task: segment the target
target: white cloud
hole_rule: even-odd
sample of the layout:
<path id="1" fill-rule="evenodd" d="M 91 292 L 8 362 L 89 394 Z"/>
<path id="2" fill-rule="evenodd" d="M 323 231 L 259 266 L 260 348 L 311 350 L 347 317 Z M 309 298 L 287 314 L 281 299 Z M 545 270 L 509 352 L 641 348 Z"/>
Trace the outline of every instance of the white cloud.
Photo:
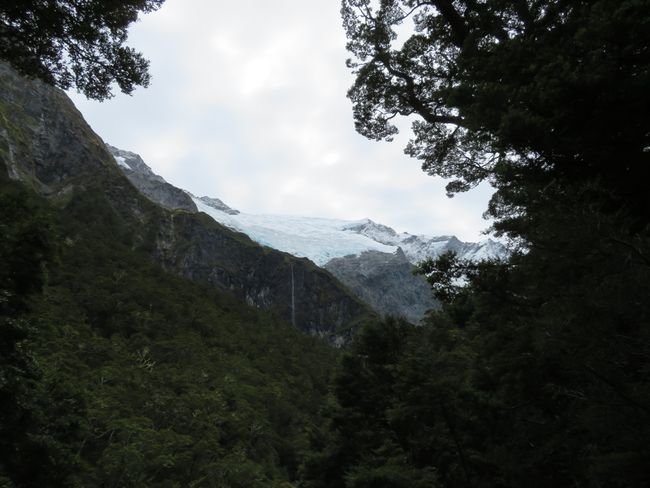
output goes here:
<path id="1" fill-rule="evenodd" d="M 350 102 L 344 96 L 353 79 L 344 64 L 347 55 L 337 1 L 253 0 L 246 2 L 216 2 L 208 0 L 167 0 L 160 11 L 147 15 L 131 31 L 131 44 L 151 59 L 152 86 L 129 97 L 120 95 L 102 105 L 72 96 L 94 129 L 110 144 L 140 153 L 149 165 L 168 180 L 197 194 L 216 196 L 232 206 L 253 213 L 283 213 L 354 219 L 368 217 L 406 232 L 434 234 L 457 234 L 460 238 L 476 240 L 488 224 L 481 219 L 490 191 L 486 188 L 448 200 L 444 194 L 444 183 L 420 172 L 419 163 L 402 154 L 408 133 L 391 144 L 368 141 L 354 131 Z"/>

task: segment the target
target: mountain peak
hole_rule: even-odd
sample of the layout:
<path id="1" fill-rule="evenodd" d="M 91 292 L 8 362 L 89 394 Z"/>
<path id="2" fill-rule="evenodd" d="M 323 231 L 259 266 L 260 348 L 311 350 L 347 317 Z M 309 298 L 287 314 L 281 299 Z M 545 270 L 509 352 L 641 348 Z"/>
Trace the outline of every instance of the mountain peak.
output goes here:
<path id="1" fill-rule="evenodd" d="M 230 215 L 236 215 L 240 213 L 240 211 L 232 208 L 227 205 L 219 199 L 206 196 L 198 197 L 198 199 L 210 207 Z M 188 192 L 188 194 L 192 194 Z"/>
<path id="2" fill-rule="evenodd" d="M 182 209 L 196 213 L 197 209 L 190 196 L 185 192 L 170 184 L 163 178 L 155 173 L 143 160 L 138 154 L 117 148 L 106 143 L 106 147 L 115 160 L 119 167 L 133 185 L 151 200 L 167 208 L 176 209 Z"/>
<path id="3" fill-rule="evenodd" d="M 368 237 L 380 243 L 387 245 L 396 245 L 397 234 L 395 230 L 385 225 L 374 222 L 370 219 L 367 218 L 360 221 L 351 223 L 345 226 L 344 225 L 344 230 L 349 230 Z"/>
<path id="4" fill-rule="evenodd" d="M 120 149 L 109 144 L 106 144 L 106 147 L 113 156 L 118 164 L 125 172 L 130 171 L 138 173 L 151 179 L 163 183 L 167 182 L 162 177 L 153 172 L 153 171 L 144 161 L 141 156 L 133 152 Z"/>

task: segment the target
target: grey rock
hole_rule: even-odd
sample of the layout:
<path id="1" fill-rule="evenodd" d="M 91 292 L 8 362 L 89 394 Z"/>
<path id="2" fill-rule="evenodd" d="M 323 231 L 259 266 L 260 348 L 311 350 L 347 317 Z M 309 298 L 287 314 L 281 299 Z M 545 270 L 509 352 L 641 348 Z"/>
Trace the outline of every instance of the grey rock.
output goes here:
<path id="1" fill-rule="evenodd" d="M 432 297 L 431 290 L 424 277 L 413 275 L 414 266 L 410 262 L 399 248 L 397 253 L 391 254 L 374 251 L 368 251 L 356 256 L 350 256 L 332 259 L 324 267 L 336 277 L 361 299 L 382 315 L 400 316 L 415 324 L 419 323 L 427 311 L 440 306 Z"/>
<path id="2" fill-rule="evenodd" d="M 372 238 L 378 242 L 388 245 L 393 245 L 399 237 L 396 231 L 390 227 L 382 224 L 377 223 L 369 219 L 365 219 L 364 221 L 347 226 L 346 229 Z"/>
<path id="3" fill-rule="evenodd" d="M 138 154 L 131 152 L 119 149 L 106 143 L 107 149 L 114 157 L 118 166 L 136 188 L 151 200 L 156 203 L 170 209 L 181 209 L 196 213 L 198 210 L 190 195 L 165 181 L 162 177 L 154 173 Z"/>
<path id="4" fill-rule="evenodd" d="M 168 216 L 163 231 L 158 238 L 156 256 L 166 269 L 170 269 L 194 281 L 210 283 L 214 286 L 231 292 L 250 305 L 275 312 L 287 321 L 309 334 L 322 337 L 333 343 L 347 342 L 351 337 L 353 324 L 360 318 L 371 315 L 370 309 L 352 295 L 329 273 L 306 259 L 298 259 L 288 254 L 260 246 L 244 235 L 227 229 L 204 214 L 177 213 Z"/>
<path id="5" fill-rule="evenodd" d="M 198 198 L 207 205 L 218 210 L 226 213 L 232 215 L 236 215 L 240 213 L 240 211 L 233 209 L 217 198 L 213 198 L 206 196 Z"/>
<path id="6" fill-rule="evenodd" d="M 6 63 L 0 61 L 0 156 L 10 178 L 23 180 L 42 194 L 50 196 L 82 184 L 99 171 L 116 172 L 112 158 L 106 153 L 103 142 L 87 125 L 76 108 L 64 93 L 37 81 L 28 81 L 19 75 Z"/>
<path id="7" fill-rule="evenodd" d="M 366 218 L 364 221 L 350 225 L 346 229 L 368 237 L 382 244 L 401 247 L 409 261 L 414 264 L 428 258 L 434 258 L 448 251 L 455 252 L 459 258 L 476 261 L 484 259 L 507 259 L 509 252 L 504 245 L 491 239 L 487 239 L 479 242 L 462 242 L 457 237 L 448 235 L 438 236 L 414 235 L 407 233 L 399 234 L 390 227 L 378 223 Z"/>

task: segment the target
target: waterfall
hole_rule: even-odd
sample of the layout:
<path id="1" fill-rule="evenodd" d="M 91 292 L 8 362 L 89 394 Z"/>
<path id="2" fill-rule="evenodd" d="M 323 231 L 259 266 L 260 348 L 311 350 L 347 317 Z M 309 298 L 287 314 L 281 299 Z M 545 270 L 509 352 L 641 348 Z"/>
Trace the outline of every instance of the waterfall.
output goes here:
<path id="1" fill-rule="evenodd" d="M 295 319 L 295 290 L 294 277 L 294 273 L 293 262 L 291 265 L 291 322 L 294 327 L 296 326 Z"/>
<path id="2" fill-rule="evenodd" d="M 293 278 L 293 262 L 291 265 L 291 325 L 296 326 L 296 289 Z"/>

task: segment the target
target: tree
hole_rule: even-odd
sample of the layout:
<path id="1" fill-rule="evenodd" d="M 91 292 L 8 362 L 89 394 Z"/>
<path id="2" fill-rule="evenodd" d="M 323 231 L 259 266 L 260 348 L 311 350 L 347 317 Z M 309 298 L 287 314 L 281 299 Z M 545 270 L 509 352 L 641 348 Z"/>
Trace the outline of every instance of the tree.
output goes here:
<path id="1" fill-rule="evenodd" d="M 449 254 L 419 266 L 444 304 L 442 310 L 430 314 L 420 348 L 407 349 L 392 388 L 398 401 L 391 407 L 399 426 L 411 419 L 435 433 L 446 427 L 449 434 L 420 445 L 445 486 L 602 486 L 639 487 L 647 485 L 650 451 L 645 440 L 650 436 L 650 305 L 646 297 L 650 284 L 650 200 L 646 193 L 650 164 L 650 129 L 645 115 L 650 107 L 650 0 L 493 0 L 343 0 L 342 12 L 357 80 L 349 91 L 358 131 L 372 139 L 389 139 L 398 131 L 391 121 L 400 115 L 413 117 L 413 137 L 405 152 L 421 161 L 426 172 L 450 179 L 448 194 L 467 190 L 485 180 L 497 189 L 486 213 L 495 219 L 494 229 L 520 242 L 507 262 L 462 263 Z M 415 31 L 404 40 L 397 33 L 400 25 L 412 19 Z M 438 397 L 455 406 L 451 409 L 435 404 Z"/>
<path id="2" fill-rule="evenodd" d="M 417 465 L 413 459 L 415 450 L 407 442 L 403 442 L 399 432 L 391 423 L 391 409 L 396 402 L 394 390 L 395 385 L 400 383 L 398 365 L 411 339 L 416 333 L 415 327 L 401 320 L 387 318 L 374 324 L 367 324 L 358 332 L 351 347 L 342 357 L 340 367 L 333 381 L 333 391 L 336 401 L 329 406 L 330 421 L 328 433 L 319 432 L 312 441 L 316 454 L 306 460 L 302 475 L 302 485 L 311 488 L 327 487 L 331 488 L 395 487 L 438 487 L 436 473 L 428 466 Z"/>
<path id="3" fill-rule="evenodd" d="M 51 240 L 52 228 L 51 218 L 39 202 L 26 191 L 1 181 L 0 200 L 0 232 L 4 238 L 0 242 L 0 486 L 13 486 L 69 486 L 69 477 L 75 466 L 68 451 L 72 450 L 62 442 L 64 437 L 69 441 L 75 437 L 77 428 L 64 422 L 77 412 L 56 395 L 58 385 L 44 378 L 45 372 L 35 357 L 33 343 L 39 332 L 29 316 L 32 300 L 41 293 L 47 277 L 46 265 L 53 261 L 54 251 Z M 68 398 L 72 396 L 68 390 L 64 395 Z"/>
<path id="4" fill-rule="evenodd" d="M 623 205 L 645 224 L 650 210 L 645 185 L 650 159 L 650 138 L 645 115 L 649 111 L 650 3 L 646 0 L 517 1 L 435 0 L 343 0 L 342 13 L 352 59 L 347 61 L 357 78 L 348 95 L 352 101 L 357 131 L 372 139 L 389 139 L 398 131 L 392 121 L 397 116 L 415 116 L 412 139 L 405 151 L 422 162 L 423 169 L 430 174 L 454 179 L 446 186 L 449 194 L 467 190 L 482 181 L 489 181 L 497 190 L 487 213 L 497 219 L 496 229 L 525 237 L 525 215 L 530 217 L 536 199 L 549 188 L 596 182 L 609 208 Z M 412 19 L 415 31 L 402 43 L 396 29 Z"/>
<path id="5" fill-rule="evenodd" d="M 136 21 L 140 12 L 150 12 L 160 7 L 165 0 L 92 1 L 80 0 L 23 0 L 19 1 L 3 0 L 0 4 L 0 58 L 9 62 L 21 73 L 38 78 L 64 89 L 75 87 L 89 98 L 101 100 L 112 97 L 112 85 L 116 82 L 122 92 L 130 94 L 136 86 L 148 86 L 150 79 L 148 72 L 148 62 L 140 53 L 125 45 L 128 25 Z"/>

